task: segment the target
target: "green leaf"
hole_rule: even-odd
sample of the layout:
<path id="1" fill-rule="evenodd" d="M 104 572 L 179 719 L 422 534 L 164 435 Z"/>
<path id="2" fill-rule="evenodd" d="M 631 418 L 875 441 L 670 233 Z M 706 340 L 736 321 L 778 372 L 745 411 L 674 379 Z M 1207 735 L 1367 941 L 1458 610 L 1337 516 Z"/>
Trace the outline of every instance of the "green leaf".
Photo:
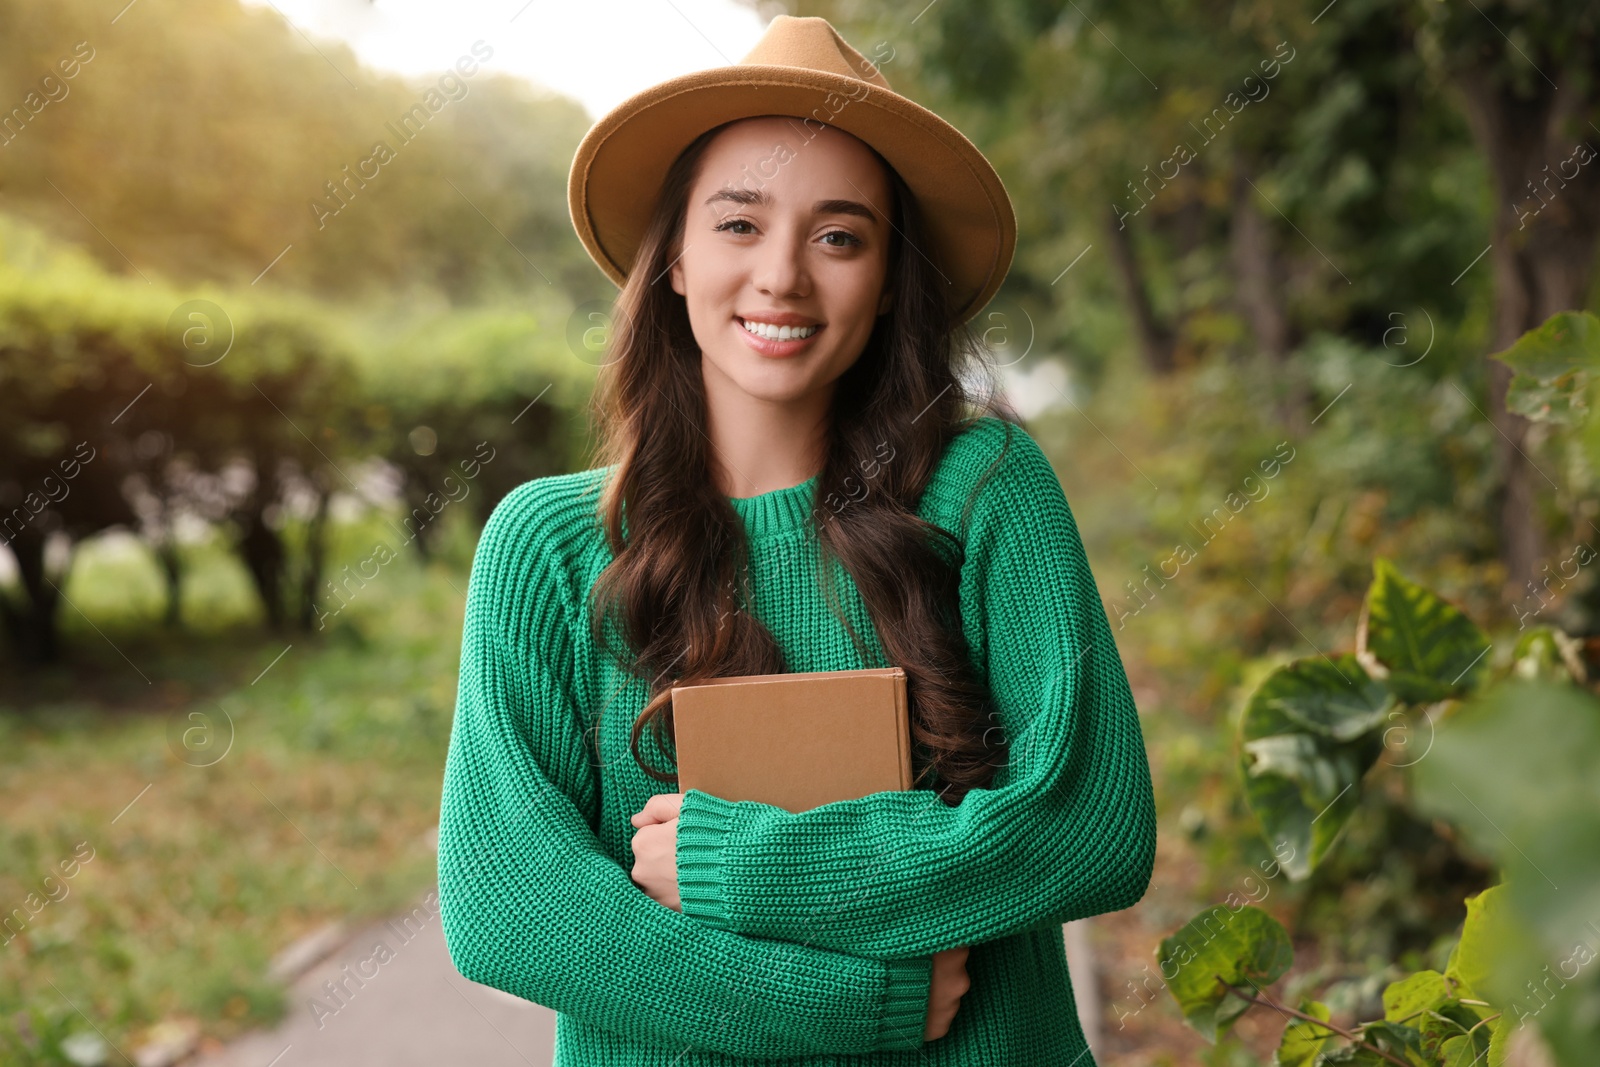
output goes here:
<path id="1" fill-rule="evenodd" d="M 1474 1067 L 1473 1061 L 1483 1050 L 1482 1046 L 1478 1046 L 1464 1033 L 1459 1033 L 1455 1037 L 1446 1040 L 1438 1055 L 1438 1064 L 1442 1067 Z"/>
<path id="2" fill-rule="evenodd" d="M 1391 1067 L 1390 1062 L 1379 1055 L 1355 1044 L 1342 1047 L 1320 1054 L 1314 1062 L 1313 1067 Z"/>
<path id="3" fill-rule="evenodd" d="M 1568 957 L 1577 941 L 1590 935 L 1600 906 L 1600 773 L 1600 699 L 1574 685 L 1506 680 L 1466 702 L 1442 726 L 1429 755 L 1412 768 L 1417 808 L 1429 816 L 1443 816 L 1459 827 L 1468 846 L 1500 864 L 1510 911 L 1535 937 L 1530 948 L 1534 971 Z M 1509 981 L 1505 996 L 1516 996 L 1533 972 Z M 1504 1002 L 1469 978 L 1484 1000 Z"/>
<path id="4" fill-rule="evenodd" d="M 1556 627 L 1548 625 L 1538 625 L 1529 628 L 1518 639 L 1513 649 L 1510 675 L 1519 679 L 1567 682 L 1584 682 L 1588 673 L 1582 663 L 1581 642 Z"/>
<path id="5" fill-rule="evenodd" d="M 1303 880 L 1326 853 L 1361 800 L 1360 780 L 1382 752 L 1382 737 L 1375 729 L 1393 712 L 1393 700 L 1384 687 L 1374 682 L 1348 653 L 1332 661 L 1310 656 L 1276 669 L 1251 696 L 1241 720 L 1241 768 L 1247 800 L 1291 880 Z M 1276 845 L 1280 842 L 1291 846 L 1287 858 Z"/>
<path id="6" fill-rule="evenodd" d="M 1435 1067 L 1424 1052 L 1422 1034 L 1416 1028 L 1386 1020 L 1379 1020 L 1363 1025 L 1361 1036 L 1365 1042 L 1402 1059 L 1418 1067 Z"/>
<path id="7" fill-rule="evenodd" d="M 1282 925 L 1261 909 L 1249 904 L 1236 911 L 1219 905 L 1197 915 L 1176 932 L 1162 940 L 1158 954 L 1162 974 L 1174 973 L 1165 985 L 1177 1001 L 1188 1025 L 1214 1043 L 1220 1031 L 1225 1032 L 1235 1019 L 1251 1006 L 1250 1002 L 1232 994 L 1225 982 L 1249 992 L 1270 985 L 1288 971 L 1293 961 L 1292 944 Z"/>
<path id="8" fill-rule="evenodd" d="M 1353 657 L 1346 655 L 1332 661 L 1319 657 L 1307 657 L 1293 662 L 1273 673 L 1257 692 L 1257 697 L 1282 714 L 1286 727 L 1308 731 L 1340 742 L 1351 741 L 1378 728 L 1389 718 L 1396 701 L 1388 688 L 1368 675 Z"/>
<path id="9" fill-rule="evenodd" d="M 1557 312 L 1538 327 L 1523 334 L 1511 347 L 1492 356 L 1515 370 L 1506 398 L 1507 409 L 1531 419 L 1565 425 L 1581 423 L 1590 411 L 1590 385 L 1600 377 L 1600 318 L 1584 311 Z"/>
<path id="10" fill-rule="evenodd" d="M 1485 1059 L 1485 1067 L 1505 1067 L 1509 1057 L 1509 1045 L 1511 1036 L 1516 1030 L 1514 1023 L 1503 1017 L 1494 1024 L 1490 1039 L 1488 1053 Z"/>
<path id="11" fill-rule="evenodd" d="M 1506 948 L 1520 940 L 1523 934 L 1511 909 L 1506 887 L 1498 884 L 1466 899 L 1467 912 L 1461 936 L 1452 950 L 1446 964 L 1445 976 L 1456 981 L 1462 993 L 1474 999 L 1486 999 L 1495 984 L 1497 960 L 1504 956 Z"/>
<path id="12" fill-rule="evenodd" d="M 1411 703 L 1428 703 L 1464 694 L 1474 688 L 1485 669 L 1490 641 L 1480 628 L 1459 610 L 1430 591 L 1403 578 L 1390 561 L 1381 557 L 1374 559 L 1374 580 L 1369 588 L 1358 629 L 1358 659 L 1374 673 L 1384 675 L 1389 686 L 1400 699 Z"/>
<path id="13" fill-rule="evenodd" d="M 1439 1059 L 1448 1043 L 1466 1037 L 1485 1016 L 1477 1007 L 1464 1005 L 1457 1000 L 1451 999 L 1438 1007 L 1422 1012 L 1412 1022 L 1422 1035 L 1422 1048 L 1430 1063 Z M 1487 1027 L 1481 1027 L 1474 1033 L 1483 1040 L 1476 1051 L 1484 1051 L 1487 1047 Z"/>
<path id="14" fill-rule="evenodd" d="M 1337 1036 L 1328 1028 L 1301 1020 L 1295 1020 L 1285 1029 L 1279 1047 L 1275 1050 L 1273 1064 L 1277 1067 L 1308 1067 L 1318 1054 L 1328 1049 Z M 1326 1004 L 1304 997 L 1298 1006 L 1298 1011 L 1327 1022 L 1332 1016 Z"/>
<path id="15" fill-rule="evenodd" d="M 1487 1060 L 1485 1055 L 1490 1039 L 1482 1030 L 1472 1036 L 1460 1035 L 1449 1038 L 1442 1044 L 1438 1058 L 1440 1067 L 1479 1067 Z"/>
<path id="16" fill-rule="evenodd" d="M 1426 1011 L 1436 1009 L 1453 998 L 1442 973 L 1427 969 L 1390 984 L 1382 994 L 1386 1020 L 1397 1022 L 1406 1022 Z"/>
<path id="17" fill-rule="evenodd" d="M 1255 775 L 1276 775 L 1299 782 L 1309 802 L 1324 806 L 1338 795 L 1343 786 L 1341 777 L 1331 761 L 1323 758 L 1315 737 L 1305 734 L 1290 734 L 1266 737 L 1247 742 L 1244 746 L 1246 753 L 1253 757 L 1250 772 Z"/>

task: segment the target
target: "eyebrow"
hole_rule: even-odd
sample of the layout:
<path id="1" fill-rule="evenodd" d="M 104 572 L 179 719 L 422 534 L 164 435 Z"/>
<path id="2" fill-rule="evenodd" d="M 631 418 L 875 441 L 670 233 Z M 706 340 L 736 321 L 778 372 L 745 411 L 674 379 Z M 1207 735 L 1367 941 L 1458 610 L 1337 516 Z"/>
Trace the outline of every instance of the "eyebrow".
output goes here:
<path id="1" fill-rule="evenodd" d="M 857 201 L 845 199 L 825 199 L 814 202 L 813 212 L 817 214 L 838 214 L 855 215 L 876 222 L 879 216 L 869 207 Z M 747 190 L 724 188 L 703 201 L 707 206 L 720 201 L 726 201 L 744 205 L 772 206 L 772 198 L 763 190 Z"/>

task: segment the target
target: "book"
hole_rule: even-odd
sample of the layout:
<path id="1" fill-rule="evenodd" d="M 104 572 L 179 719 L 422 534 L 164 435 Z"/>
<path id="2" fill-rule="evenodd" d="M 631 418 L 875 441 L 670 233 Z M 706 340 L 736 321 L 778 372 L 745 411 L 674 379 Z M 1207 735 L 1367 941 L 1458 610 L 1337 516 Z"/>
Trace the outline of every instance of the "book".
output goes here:
<path id="1" fill-rule="evenodd" d="M 694 788 L 729 801 L 754 800 L 798 813 L 828 803 L 913 786 L 905 671 L 900 667 L 724 677 L 671 688 L 679 792 Z"/>

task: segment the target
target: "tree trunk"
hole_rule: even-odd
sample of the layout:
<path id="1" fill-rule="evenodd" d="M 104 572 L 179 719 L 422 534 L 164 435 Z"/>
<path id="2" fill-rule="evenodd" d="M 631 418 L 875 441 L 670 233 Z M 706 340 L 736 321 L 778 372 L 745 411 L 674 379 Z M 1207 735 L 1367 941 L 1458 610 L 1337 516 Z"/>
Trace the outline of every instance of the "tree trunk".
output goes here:
<path id="1" fill-rule="evenodd" d="M 410 510 L 400 518 L 400 530 L 409 531 L 411 543 L 422 560 L 426 561 L 432 558 L 433 514 L 426 502 L 429 493 L 425 492 L 423 476 L 419 474 L 414 478 L 408 474 L 406 484 L 402 493 L 402 501 Z"/>
<path id="2" fill-rule="evenodd" d="M 325 568 L 326 544 L 326 528 L 331 492 L 314 478 L 318 494 L 316 509 L 308 524 L 306 539 L 304 572 L 301 577 L 301 592 L 297 609 L 297 622 L 300 629 L 307 632 L 313 630 L 317 615 L 318 591 Z"/>
<path id="3" fill-rule="evenodd" d="M 21 530 L 7 543 L 17 563 L 25 600 L 20 605 L 0 595 L 0 610 L 13 646 L 22 662 L 37 664 L 58 661 L 60 654 L 58 619 L 59 591 L 46 573 L 45 552 L 47 537 L 30 525 Z"/>
<path id="4" fill-rule="evenodd" d="M 1308 430 L 1306 414 L 1310 396 L 1305 384 L 1289 362 L 1290 328 L 1278 284 L 1279 272 L 1271 226 L 1258 208 L 1251 179 L 1253 169 L 1244 158 L 1235 156 L 1231 184 L 1230 254 L 1236 282 L 1235 298 L 1256 342 L 1257 352 L 1272 370 L 1273 385 L 1280 390 L 1276 407 L 1278 422 L 1295 436 L 1303 436 Z"/>
<path id="5" fill-rule="evenodd" d="M 274 457 L 257 452 L 253 462 L 254 484 L 248 496 L 233 515 L 240 528 L 237 548 L 257 590 L 269 627 L 274 630 L 280 630 L 286 622 L 283 595 L 283 571 L 286 553 L 281 538 L 266 522 L 264 511 L 277 493 Z"/>
<path id="6" fill-rule="evenodd" d="M 154 552 L 164 580 L 166 599 L 163 622 L 166 627 L 177 630 L 181 625 L 182 562 L 178 549 L 175 525 L 175 512 L 172 486 L 164 480 L 156 483 L 160 493 L 160 526 L 157 532 Z"/>
<path id="7" fill-rule="evenodd" d="M 238 543 L 238 550 L 256 588 L 264 610 L 268 624 L 274 630 L 281 629 L 286 621 L 282 593 L 282 581 L 285 553 L 282 541 L 266 522 L 261 508 L 257 504 L 239 516 L 242 531 Z"/>
<path id="8" fill-rule="evenodd" d="M 163 575 L 166 593 L 166 601 L 163 620 L 165 626 L 171 629 L 181 628 L 181 584 L 182 578 L 181 561 L 176 544 L 169 531 L 156 549 L 156 556 Z"/>
<path id="9" fill-rule="evenodd" d="M 1489 165 L 1495 201 L 1489 255 L 1494 284 L 1493 351 L 1502 351 L 1558 311 L 1580 308 L 1591 277 L 1600 230 L 1600 156 L 1580 117 L 1592 110 L 1596 95 L 1591 78 L 1556 67 L 1547 52 L 1540 52 L 1537 66 L 1556 75 L 1559 90 L 1541 77 L 1532 78 L 1530 96 L 1519 95 L 1491 63 L 1468 68 L 1456 79 L 1471 130 Z M 1549 481 L 1526 454 L 1528 421 L 1504 408 L 1512 369 L 1490 359 L 1490 416 L 1498 432 L 1497 457 L 1503 480 L 1499 519 L 1509 598 L 1523 597 L 1537 573 L 1544 546 L 1536 508 L 1536 486 Z"/>
<path id="10" fill-rule="evenodd" d="M 1124 300 L 1133 322 L 1136 340 L 1147 367 L 1156 375 L 1169 375 L 1174 368 L 1172 331 L 1159 322 L 1150 302 L 1146 286 L 1141 273 L 1132 239 L 1132 231 L 1122 225 L 1113 207 L 1108 212 L 1106 226 L 1112 266 L 1122 284 Z"/>

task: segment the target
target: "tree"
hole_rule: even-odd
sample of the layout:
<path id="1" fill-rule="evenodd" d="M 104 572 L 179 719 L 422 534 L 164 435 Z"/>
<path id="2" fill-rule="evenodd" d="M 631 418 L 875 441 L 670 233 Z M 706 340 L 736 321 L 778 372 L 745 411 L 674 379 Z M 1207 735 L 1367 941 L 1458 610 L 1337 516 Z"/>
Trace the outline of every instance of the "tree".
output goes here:
<path id="1" fill-rule="evenodd" d="M 1600 218 L 1600 10 L 1581 0 L 1534 4 L 1520 0 L 1486 1 L 1469 9 L 1428 2 L 1419 50 L 1452 84 L 1488 167 L 1493 204 L 1487 253 L 1492 269 L 1494 292 L 1492 351 L 1503 349 L 1559 311 L 1583 309 L 1592 284 Z M 1537 571 L 1543 550 L 1536 503 L 1536 474 L 1526 453 L 1528 422 L 1505 407 L 1511 372 L 1502 362 L 1490 361 L 1490 413 L 1501 438 L 1497 446 L 1505 484 L 1499 517 L 1509 595 L 1520 596 Z"/>

